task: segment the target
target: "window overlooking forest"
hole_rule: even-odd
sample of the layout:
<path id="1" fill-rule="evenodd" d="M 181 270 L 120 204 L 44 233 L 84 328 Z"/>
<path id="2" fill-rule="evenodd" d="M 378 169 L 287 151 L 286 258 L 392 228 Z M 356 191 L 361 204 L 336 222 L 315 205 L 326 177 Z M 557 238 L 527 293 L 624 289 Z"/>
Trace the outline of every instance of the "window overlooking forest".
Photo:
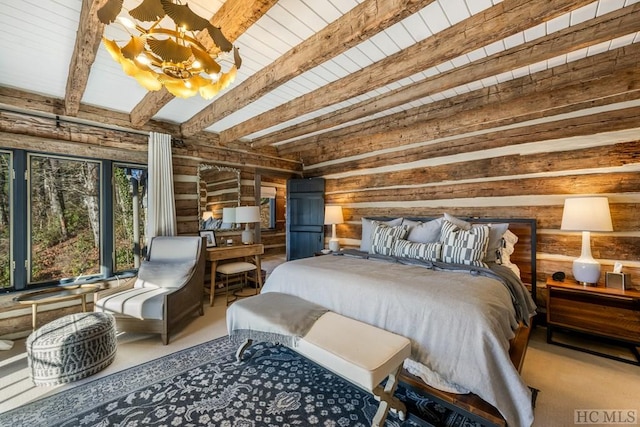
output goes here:
<path id="1" fill-rule="evenodd" d="M 29 155 L 29 190 L 30 234 L 31 238 L 30 251 L 30 283 L 47 281 L 54 279 L 96 275 L 100 273 L 100 208 L 99 204 L 100 182 L 100 162 L 35 155 Z"/>
<path id="2" fill-rule="evenodd" d="M 0 288 L 6 287 L 10 286 L 11 280 L 11 256 L 10 249 L 11 227 L 9 222 L 11 217 L 10 214 L 10 205 L 11 173 L 12 169 L 11 164 L 11 157 L 9 153 L 0 152 Z"/>
<path id="3" fill-rule="evenodd" d="M 62 284 L 90 282 L 115 275 L 128 274 L 139 266 L 145 251 L 147 169 L 144 165 L 117 163 L 110 160 L 81 158 L 8 149 L 0 152 L 0 289 L 21 290 L 29 288 Z"/>
<path id="4" fill-rule="evenodd" d="M 139 267 L 145 240 L 146 212 L 146 186 L 147 170 L 123 165 L 114 165 L 114 211 L 115 271 L 124 271 Z"/>

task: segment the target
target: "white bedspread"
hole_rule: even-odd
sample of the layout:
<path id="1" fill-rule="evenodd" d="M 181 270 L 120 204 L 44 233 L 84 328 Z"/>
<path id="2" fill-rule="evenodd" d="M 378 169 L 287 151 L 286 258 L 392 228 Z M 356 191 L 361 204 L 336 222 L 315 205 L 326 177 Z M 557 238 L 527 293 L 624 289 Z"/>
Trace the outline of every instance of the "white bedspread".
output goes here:
<path id="1" fill-rule="evenodd" d="M 530 391 L 511 362 L 508 354 L 509 342 L 518 326 L 509 291 L 501 282 L 484 276 L 474 276 L 466 272 L 432 271 L 419 266 L 405 265 L 377 260 L 355 258 L 344 256 L 321 256 L 287 262 L 277 267 L 270 275 L 262 292 L 279 292 L 291 294 L 321 305 L 340 314 L 365 322 L 409 338 L 412 343 L 412 358 L 416 363 L 407 363 L 405 367 L 424 370 L 423 379 L 434 387 L 473 393 L 498 408 L 510 427 L 530 426 L 533 421 Z"/>

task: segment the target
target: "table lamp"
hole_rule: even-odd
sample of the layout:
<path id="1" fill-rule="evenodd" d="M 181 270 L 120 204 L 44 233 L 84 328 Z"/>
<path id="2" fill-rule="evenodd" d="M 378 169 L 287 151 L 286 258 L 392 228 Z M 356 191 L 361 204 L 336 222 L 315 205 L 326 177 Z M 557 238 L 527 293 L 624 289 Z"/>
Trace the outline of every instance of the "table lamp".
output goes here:
<path id="1" fill-rule="evenodd" d="M 592 257 L 590 245 L 590 231 L 608 232 L 613 231 L 608 201 L 607 197 L 574 197 L 565 200 L 561 226 L 561 230 L 582 232 L 582 249 L 580 257 L 574 260 L 572 269 L 574 278 L 584 286 L 596 284 L 599 280 L 600 276 L 600 264 Z"/>
<path id="2" fill-rule="evenodd" d="M 236 221 L 239 223 L 245 223 L 245 228 L 242 233 L 242 243 L 246 244 L 250 244 L 254 243 L 254 234 L 249 225 L 251 223 L 256 223 L 260 222 L 260 211 L 258 206 L 244 206 L 236 208 Z"/>
<path id="3" fill-rule="evenodd" d="M 344 222 L 342 210 L 341 206 L 332 206 L 326 206 L 325 209 L 324 225 L 332 225 L 332 236 L 329 242 L 329 249 L 334 252 L 339 251 L 340 248 L 339 241 L 336 236 L 336 224 L 340 224 Z"/>
<path id="4" fill-rule="evenodd" d="M 233 228 L 235 223 L 236 223 L 236 208 L 230 208 L 226 207 L 228 208 L 223 208 L 222 223 L 225 224 L 229 224 L 229 228 Z"/>

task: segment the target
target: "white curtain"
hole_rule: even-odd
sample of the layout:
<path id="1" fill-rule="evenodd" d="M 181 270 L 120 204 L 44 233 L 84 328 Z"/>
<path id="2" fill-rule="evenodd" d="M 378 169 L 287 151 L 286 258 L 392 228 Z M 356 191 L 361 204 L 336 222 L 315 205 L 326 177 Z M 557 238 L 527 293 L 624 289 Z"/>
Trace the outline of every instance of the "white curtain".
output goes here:
<path id="1" fill-rule="evenodd" d="M 177 230 L 174 193 L 172 161 L 171 146 L 171 136 L 166 134 L 151 132 L 149 137 L 148 150 L 148 193 L 147 244 L 154 236 L 175 236 Z"/>

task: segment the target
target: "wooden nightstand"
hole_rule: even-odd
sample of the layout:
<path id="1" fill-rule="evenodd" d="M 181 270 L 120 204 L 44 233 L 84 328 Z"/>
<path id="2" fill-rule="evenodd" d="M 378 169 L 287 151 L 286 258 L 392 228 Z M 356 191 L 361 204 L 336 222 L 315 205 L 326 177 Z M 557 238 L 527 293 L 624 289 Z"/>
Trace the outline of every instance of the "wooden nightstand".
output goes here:
<path id="1" fill-rule="evenodd" d="M 634 364 L 640 366 L 640 354 L 638 350 L 640 346 L 640 292 L 633 290 L 619 290 L 601 287 L 586 287 L 573 282 L 572 278 L 568 278 L 563 282 L 556 282 L 549 276 L 546 283 L 547 287 L 547 342 Z M 555 329 L 562 329 L 570 331 L 575 331 L 595 337 L 603 338 L 613 343 L 628 347 L 636 358 L 635 361 L 580 347 L 553 341 L 553 333 Z"/>

